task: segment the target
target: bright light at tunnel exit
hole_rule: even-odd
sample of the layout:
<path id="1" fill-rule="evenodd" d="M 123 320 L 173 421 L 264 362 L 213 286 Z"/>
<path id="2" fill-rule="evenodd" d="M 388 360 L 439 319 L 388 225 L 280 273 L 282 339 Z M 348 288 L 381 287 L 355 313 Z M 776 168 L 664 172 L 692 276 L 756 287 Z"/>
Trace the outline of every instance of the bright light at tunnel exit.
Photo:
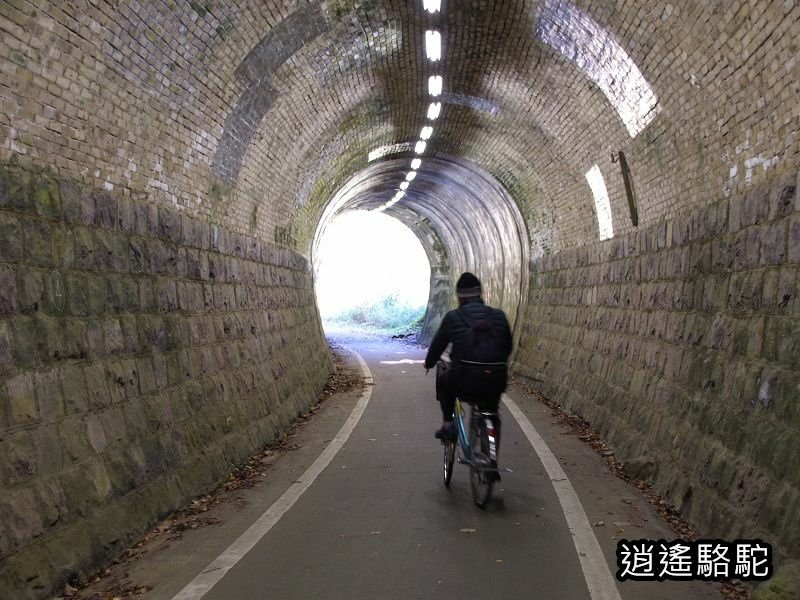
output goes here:
<path id="1" fill-rule="evenodd" d="M 327 226 L 314 258 L 315 286 L 320 313 L 323 319 L 328 319 L 354 307 L 381 302 L 387 297 L 396 296 L 397 305 L 406 305 L 416 308 L 424 308 L 428 300 L 430 268 L 424 249 L 411 230 L 394 218 L 379 212 L 351 211 L 338 216 Z"/>

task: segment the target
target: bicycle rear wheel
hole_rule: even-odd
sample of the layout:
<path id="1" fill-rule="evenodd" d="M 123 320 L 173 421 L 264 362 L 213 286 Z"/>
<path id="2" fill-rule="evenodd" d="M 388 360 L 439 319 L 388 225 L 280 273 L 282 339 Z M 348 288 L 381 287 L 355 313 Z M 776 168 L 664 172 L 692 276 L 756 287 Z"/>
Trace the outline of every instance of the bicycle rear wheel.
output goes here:
<path id="1" fill-rule="evenodd" d="M 485 509 L 491 498 L 492 493 L 495 480 L 490 462 L 486 456 L 481 453 L 476 453 L 473 457 L 473 463 L 470 467 L 470 480 L 474 502 L 480 509 Z"/>
<path id="2" fill-rule="evenodd" d="M 473 498 L 476 505 L 481 509 L 485 509 L 491 498 L 495 480 L 495 470 L 489 457 L 489 443 L 488 434 L 484 425 L 480 424 L 477 428 L 477 434 L 480 446 L 480 451 L 474 449 L 470 468 L 470 480 Z"/>
<path id="3" fill-rule="evenodd" d="M 455 457 L 455 442 L 447 440 L 443 442 L 443 480 L 445 487 L 449 488 L 452 476 Z"/>

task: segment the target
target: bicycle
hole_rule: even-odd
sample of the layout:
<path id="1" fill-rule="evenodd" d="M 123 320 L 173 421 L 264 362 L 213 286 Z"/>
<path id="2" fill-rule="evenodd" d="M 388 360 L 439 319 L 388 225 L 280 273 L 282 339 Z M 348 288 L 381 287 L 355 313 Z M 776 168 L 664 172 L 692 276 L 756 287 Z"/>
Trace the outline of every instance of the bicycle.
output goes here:
<path id="1" fill-rule="evenodd" d="M 464 410 L 461 400 L 457 397 L 454 421 L 457 435 L 456 439 L 443 439 L 444 454 L 443 477 L 444 485 L 449 488 L 456 455 L 459 463 L 467 465 L 470 470 L 470 483 L 474 502 L 480 509 L 485 509 L 491 498 L 494 484 L 499 478 L 499 472 L 497 468 L 497 434 L 495 423 L 497 412 L 481 411 L 474 404 L 471 408 L 467 431 L 464 416 Z"/>

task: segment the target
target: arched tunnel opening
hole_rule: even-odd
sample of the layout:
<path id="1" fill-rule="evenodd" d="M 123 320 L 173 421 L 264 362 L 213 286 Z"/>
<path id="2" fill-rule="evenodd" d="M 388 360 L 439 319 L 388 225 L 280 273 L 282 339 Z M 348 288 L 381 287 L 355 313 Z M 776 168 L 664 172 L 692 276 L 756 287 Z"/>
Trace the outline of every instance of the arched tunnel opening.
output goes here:
<path id="1" fill-rule="evenodd" d="M 782 561 L 800 555 L 800 141 L 798 120 L 800 3 L 763 0 L 730 3 L 675 0 L 352 0 L 297 0 L 272 2 L 80 0 L 57 3 L 0 0 L 0 588 L 36 600 L 113 555 L 150 524 L 218 484 L 253 450 L 282 435 L 320 394 L 333 367 L 315 297 L 314 271 L 325 232 L 335 218 L 360 210 L 392 217 L 410 230 L 422 247 L 430 272 L 419 341 L 426 343 L 455 301 L 454 284 L 461 271 L 473 271 L 483 282 L 486 302 L 504 310 L 514 330 L 513 375 L 553 403 L 589 422 L 622 464 L 643 465 L 653 488 L 711 538 L 764 538 Z"/>
<path id="2" fill-rule="evenodd" d="M 513 330 L 526 292 L 527 283 L 528 245 L 524 221 L 514 201 L 499 183 L 475 165 L 444 156 L 415 163 L 413 156 L 382 161 L 359 172 L 337 192 L 323 212 L 315 233 L 312 249 L 312 257 L 320 254 L 319 245 L 331 220 L 348 210 L 379 211 L 398 220 L 411 230 L 422 245 L 430 268 L 429 295 L 418 339 L 422 343 L 429 342 L 446 312 L 455 306 L 455 281 L 463 271 L 473 272 L 482 281 L 485 301 L 505 311 Z M 409 172 L 415 173 L 413 188 L 399 188 Z"/>
<path id="3" fill-rule="evenodd" d="M 319 242 L 312 257 L 314 284 L 319 312 L 326 335 L 349 331 L 371 333 L 384 333 L 398 338 L 419 339 L 429 297 L 431 278 L 431 268 L 424 249 L 414 233 L 398 220 L 381 212 L 357 210 L 339 213 L 319 231 Z"/>

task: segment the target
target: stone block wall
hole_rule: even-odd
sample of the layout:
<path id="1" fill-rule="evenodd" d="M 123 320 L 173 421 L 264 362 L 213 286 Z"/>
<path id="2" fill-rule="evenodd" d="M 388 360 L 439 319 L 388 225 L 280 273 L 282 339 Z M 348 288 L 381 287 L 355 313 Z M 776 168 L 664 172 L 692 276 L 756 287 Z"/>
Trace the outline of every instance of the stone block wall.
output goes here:
<path id="1" fill-rule="evenodd" d="M 655 463 L 654 484 L 706 535 L 734 538 L 759 536 L 775 544 L 781 553 L 800 555 L 800 273 L 800 204 L 797 200 L 795 175 L 786 176 L 741 195 L 684 213 L 631 234 L 537 259 L 533 264 L 528 307 L 515 367 L 521 375 L 543 379 L 542 392 L 587 419 L 607 437 L 621 461 L 642 457 Z"/>
<path id="2" fill-rule="evenodd" d="M 273 438 L 316 398 L 331 369 L 316 311 L 309 263 L 302 256 L 164 207 L 85 188 L 43 172 L 8 164 L 0 166 L 0 589 L 17 599 L 41 597 L 81 569 L 88 569 L 124 546 L 154 521 L 214 486 L 241 460 Z"/>

